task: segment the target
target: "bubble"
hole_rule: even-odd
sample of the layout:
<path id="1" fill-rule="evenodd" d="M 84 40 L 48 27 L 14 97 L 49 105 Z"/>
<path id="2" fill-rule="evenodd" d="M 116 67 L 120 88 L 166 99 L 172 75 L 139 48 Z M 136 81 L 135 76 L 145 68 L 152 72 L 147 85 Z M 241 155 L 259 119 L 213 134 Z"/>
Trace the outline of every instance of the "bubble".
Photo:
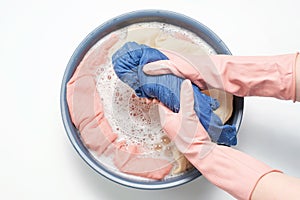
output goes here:
<path id="1" fill-rule="evenodd" d="M 163 147 L 162 146 L 161 144 L 155 144 L 154 146 L 154 150 L 157 151 L 161 151 Z"/>
<path id="2" fill-rule="evenodd" d="M 162 136 L 161 139 L 164 144 L 168 145 L 171 141 L 169 138 L 170 137 L 164 136 Z"/>

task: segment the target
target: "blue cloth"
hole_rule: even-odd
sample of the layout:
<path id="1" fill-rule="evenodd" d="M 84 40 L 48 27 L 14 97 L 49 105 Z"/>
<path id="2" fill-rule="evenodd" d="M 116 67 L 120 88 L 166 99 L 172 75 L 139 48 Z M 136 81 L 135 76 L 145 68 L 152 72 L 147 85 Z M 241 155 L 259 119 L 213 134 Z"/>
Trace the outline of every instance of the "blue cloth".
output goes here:
<path id="1" fill-rule="evenodd" d="M 180 90 L 183 79 L 171 74 L 154 76 L 146 75 L 143 71 L 143 66 L 148 63 L 160 60 L 167 60 L 168 58 L 158 50 L 142 44 L 141 45 L 134 42 L 127 42 L 117 51 L 112 55 L 112 61 L 115 72 L 119 78 L 121 80 L 132 88 L 133 88 L 137 96 L 148 98 L 155 98 L 161 101 L 166 106 L 174 112 L 179 112 L 180 106 Z M 194 92 L 194 97 L 195 101 L 194 106 L 195 111 L 201 123 L 211 137 L 212 141 L 229 146 L 236 145 L 237 141 L 236 134 L 236 129 L 234 125 L 223 124 L 219 117 L 212 112 L 219 107 L 219 102 L 215 99 L 202 93 L 196 85 L 192 84 Z"/>

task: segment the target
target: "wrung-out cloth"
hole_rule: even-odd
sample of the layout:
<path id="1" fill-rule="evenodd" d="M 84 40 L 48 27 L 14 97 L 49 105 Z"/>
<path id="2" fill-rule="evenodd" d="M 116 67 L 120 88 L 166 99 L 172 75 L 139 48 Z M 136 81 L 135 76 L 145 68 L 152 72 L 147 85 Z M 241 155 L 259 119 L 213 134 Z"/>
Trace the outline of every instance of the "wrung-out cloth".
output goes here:
<path id="1" fill-rule="evenodd" d="M 93 151 L 98 155 L 102 155 L 112 158 L 114 165 L 122 172 L 129 174 L 157 180 L 163 179 L 167 175 L 169 174 L 172 168 L 172 164 L 168 161 L 163 159 L 153 158 L 150 156 L 139 156 L 143 153 L 143 149 L 137 145 L 126 145 L 126 141 L 117 141 L 118 135 L 114 133 L 109 123 L 104 114 L 104 110 L 100 98 L 99 94 L 96 88 L 97 72 L 98 66 L 106 63 L 108 59 L 108 50 L 120 39 L 116 36 L 112 36 L 111 38 L 86 55 L 76 69 L 73 75 L 67 84 L 66 96 L 71 119 L 74 125 L 78 130 L 82 141 L 87 148 Z"/>
<path id="2" fill-rule="evenodd" d="M 166 106 L 174 112 L 178 112 L 180 108 L 180 89 L 183 79 L 170 74 L 165 75 L 153 76 L 146 75 L 143 71 L 143 66 L 148 63 L 160 60 L 168 60 L 168 57 L 158 50 L 145 45 L 134 42 L 127 42 L 117 51 L 113 54 L 112 61 L 114 69 L 118 77 L 132 88 L 139 97 L 150 98 L 155 98 L 161 101 Z M 236 145 L 237 141 L 236 134 L 236 129 L 234 125 L 223 124 L 220 119 L 213 111 L 219 107 L 219 102 L 215 99 L 202 93 L 198 87 L 193 84 L 194 96 L 195 101 L 194 108 L 197 115 L 201 123 L 208 132 L 212 140 L 212 141 L 229 146 Z"/>

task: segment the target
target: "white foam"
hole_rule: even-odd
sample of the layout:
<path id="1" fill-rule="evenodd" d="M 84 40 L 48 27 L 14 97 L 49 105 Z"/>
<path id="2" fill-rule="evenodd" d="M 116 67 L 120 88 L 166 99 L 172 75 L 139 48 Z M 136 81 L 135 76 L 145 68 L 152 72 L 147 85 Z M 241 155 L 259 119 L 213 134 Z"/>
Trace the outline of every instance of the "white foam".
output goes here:
<path id="1" fill-rule="evenodd" d="M 159 120 L 158 109 L 157 105 L 153 104 L 147 105 L 145 99 L 137 97 L 131 88 L 120 80 L 118 78 L 114 71 L 110 60 L 109 60 L 103 65 L 99 66 L 98 72 L 97 87 L 104 109 L 105 116 L 108 120 L 114 132 L 118 134 L 118 140 L 125 140 L 130 144 L 135 144 L 143 146 L 147 155 L 152 157 L 166 159 L 172 162 L 176 163 L 173 157 L 171 149 L 175 147 L 173 142 L 165 140 L 166 135 L 162 129 Z M 176 33 L 179 33 L 187 38 L 194 44 L 200 46 L 203 50 L 209 54 L 215 54 L 215 51 L 204 41 L 193 33 L 182 28 L 163 23 L 154 22 L 152 23 L 143 23 L 135 24 L 111 33 L 121 36 L 122 41 L 110 49 L 109 58 L 126 41 L 128 30 L 132 32 L 150 28 L 159 28 L 163 34 L 169 35 L 171 37 L 175 37 Z M 118 172 L 111 159 L 104 156 L 97 156 L 94 152 L 90 151 L 98 161 L 109 169 Z M 108 35 L 93 46 L 89 52 L 90 52 L 97 47 L 111 35 Z M 123 176 L 136 179 L 137 180 L 146 180 L 143 178 L 120 173 Z M 165 178 L 175 176 L 171 174 Z"/>

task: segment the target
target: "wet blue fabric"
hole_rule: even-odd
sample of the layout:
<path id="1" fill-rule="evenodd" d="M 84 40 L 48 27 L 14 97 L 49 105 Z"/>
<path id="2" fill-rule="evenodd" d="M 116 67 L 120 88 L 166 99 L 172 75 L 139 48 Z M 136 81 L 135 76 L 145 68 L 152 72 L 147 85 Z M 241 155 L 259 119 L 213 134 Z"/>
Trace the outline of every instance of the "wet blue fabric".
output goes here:
<path id="1" fill-rule="evenodd" d="M 171 74 L 154 76 L 146 75 L 142 70 L 144 65 L 148 63 L 160 60 L 166 60 L 168 59 L 163 53 L 158 50 L 145 45 L 134 42 L 127 42 L 112 55 L 112 62 L 114 70 L 119 79 L 130 86 L 135 92 L 137 96 L 147 98 L 155 98 L 161 101 L 166 106 L 174 112 L 179 112 L 180 106 L 180 90 L 183 79 Z M 236 145 L 237 141 L 236 134 L 236 129 L 234 125 L 223 124 L 220 118 L 212 111 L 219 107 L 219 102 L 211 97 L 204 94 L 196 85 L 192 84 L 194 92 L 194 97 L 195 101 L 194 106 L 195 111 L 201 123 L 211 137 L 212 141 L 229 146 Z"/>

